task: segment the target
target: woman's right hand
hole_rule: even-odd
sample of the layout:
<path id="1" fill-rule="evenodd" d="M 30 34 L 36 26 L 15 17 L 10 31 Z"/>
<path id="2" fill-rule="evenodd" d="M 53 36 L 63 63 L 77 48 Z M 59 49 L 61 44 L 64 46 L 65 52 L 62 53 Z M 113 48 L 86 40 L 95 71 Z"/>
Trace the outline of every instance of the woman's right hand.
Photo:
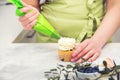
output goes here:
<path id="1" fill-rule="evenodd" d="M 19 16 L 19 21 L 20 21 L 22 25 L 25 30 L 32 30 L 32 27 L 36 24 L 37 20 L 38 17 L 40 13 L 39 14 L 39 10 L 38 10 L 34 7 L 25 3 L 22 1 L 22 2 L 25 7 L 21 9 L 21 11 L 26 13 L 24 16 L 20 17 Z"/>

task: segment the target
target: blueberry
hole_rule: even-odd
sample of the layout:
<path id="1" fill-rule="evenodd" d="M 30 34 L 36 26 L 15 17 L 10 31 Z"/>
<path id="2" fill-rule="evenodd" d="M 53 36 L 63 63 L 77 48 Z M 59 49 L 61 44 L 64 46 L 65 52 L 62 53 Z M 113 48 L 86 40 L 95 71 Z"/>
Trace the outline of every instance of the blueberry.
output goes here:
<path id="1" fill-rule="evenodd" d="M 95 72 L 97 72 L 97 70 L 93 70 L 93 74 Z"/>
<path id="2" fill-rule="evenodd" d="M 86 68 L 85 71 L 85 73 L 91 73 L 92 69 L 91 71 L 92 68 Z"/>
<path id="3" fill-rule="evenodd" d="M 96 66 L 93 68 L 98 71 L 99 71 L 99 68 Z"/>
<path id="4" fill-rule="evenodd" d="M 87 68 L 92 71 L 94 69 L 91 67 Z"/>
<path id="5" fill-rule="evenodd" d="M 92 71 L 90 70 L 88 70 L 87 73 L 92 73 Z"/>
<path id="6" fill-rule="evenodd" d="M 86 73 L 91 73 L 98 72 L 99 71 L 98 66 L 93 67 L 89 66 L 90 67 L 84 67 L 86 68 L 83 67 L 78 69 L 79 72 Z"/>
<path id="7" fill-rule="evenodd" d="M 81 69 L 78 71 L 84 73 L 84 71 L 85 70 Z"/>

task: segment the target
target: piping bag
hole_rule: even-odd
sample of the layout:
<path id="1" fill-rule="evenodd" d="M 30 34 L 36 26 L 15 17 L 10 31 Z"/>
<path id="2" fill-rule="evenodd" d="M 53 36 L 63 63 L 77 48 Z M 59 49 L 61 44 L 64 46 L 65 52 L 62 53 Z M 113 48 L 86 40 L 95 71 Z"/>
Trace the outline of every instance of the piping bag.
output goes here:
<path id="1" fill-rule="evenodd" d="M 51 25 L 44 17 L 42 14 L 40 14 L 37 19 L 37 21 L 35 25 L 34 24 L 33 29 L 47 36 L 58 39 L 60 38 L 60 35 Z M 16 11 L 16 15 L 19 16 L 23 16 L 26 14 L 20 10 L 20 9 L 24 7 L 24 6 L 20 0 L 9 0 L 7 1 L 13 4 L 17 7 Z"/>

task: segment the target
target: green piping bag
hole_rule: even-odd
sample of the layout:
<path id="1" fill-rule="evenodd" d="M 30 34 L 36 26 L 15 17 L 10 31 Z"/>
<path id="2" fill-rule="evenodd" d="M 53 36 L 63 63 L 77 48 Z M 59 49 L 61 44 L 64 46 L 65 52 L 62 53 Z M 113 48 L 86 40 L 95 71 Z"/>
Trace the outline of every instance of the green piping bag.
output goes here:
<path id="1" fill-rule="evenodd" d="M 59 39 L 60 37 L 59 33 L 52 27 L 50 23 L 46 20 L 42 14 L 41 13 L 38 17 L 36 24 L 33 26 L 33 29 L 45 35 L 49 36 L 53 38 Z M 20 10 L 20 9 L 24 7 L 24 6 L 20 0 L 8 0 L 9 2 L 13 4 L 17 7 L 16 11 L 16 15 L 19 16 L 23 16 L 26 14 Z"/>

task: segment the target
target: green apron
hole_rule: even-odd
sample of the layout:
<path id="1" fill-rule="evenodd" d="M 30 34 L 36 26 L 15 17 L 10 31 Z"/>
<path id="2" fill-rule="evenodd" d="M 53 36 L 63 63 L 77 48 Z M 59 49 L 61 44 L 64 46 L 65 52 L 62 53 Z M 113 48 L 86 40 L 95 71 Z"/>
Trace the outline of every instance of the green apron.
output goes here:
<path id="1" fill-rule="evenodd" d="M 62 37 L 66 37 L 75 38 L 77 42 L 80 42 L 87 38 L 90 38 L 92 36 L 99 25 L 104 15 L 104 9 L 103 0 L 53 0 L 53 1 L 45 3 L 46 4 L 42 5 L 43 11 L 40 13 L 44 15 L 44 16 L 56 30 L 58 32 L 59 32 Z M 37 32 L 36 37 L 37 35 L 37 42 L 45 43 L 48 42 L 57 42 L 57 39 L 52 38 L 44 35 Z"/>

